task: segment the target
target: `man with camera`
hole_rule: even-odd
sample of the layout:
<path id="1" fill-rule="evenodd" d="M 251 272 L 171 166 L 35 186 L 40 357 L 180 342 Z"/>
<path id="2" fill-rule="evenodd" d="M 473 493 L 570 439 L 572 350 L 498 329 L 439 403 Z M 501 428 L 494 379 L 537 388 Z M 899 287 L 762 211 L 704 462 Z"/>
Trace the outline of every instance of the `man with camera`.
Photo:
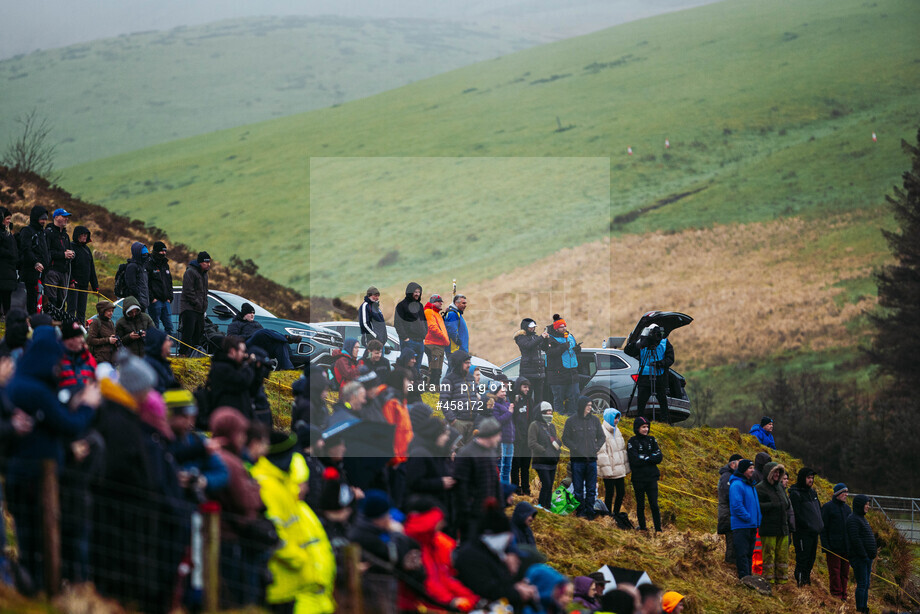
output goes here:
<path id="1" fill-rule="evenodd" d="M 640 369 L 637 382 L 638 398 L 638 415 L 646 418 L 645 408 L 649 398 L 654 393 L 668 423 L 671 423 L 666 394 L 668 383 L 667 375 L 670 367 L 674 362 L 674 352 L 673 347 L 667 339 L 667 333 L 658 324 L 652 324 L 642 330 L 637 339 L 631 339 L 624 348 L 625 354 L 638 358 L 640 362 Z"/>
<path id="2" fill-rule="evenodd" d="M 115 327 L 117 335 L 124 347 L 139 358 L 143 358 L 145 354 L 145 338 L 146 330 L 155 326 L 150 316 L 142 311 L 138 301 L 134 296 L 129 296 L 123 301 L 124 316 L 118 320 Z"/>
<path id="3" fill-rule="evenodd" d="M 207 382 L 209 409 L 227 406 L 237 409 L 250 420 L 253 416 L 252 386 L 255 376 L 252 364 L 253 360 L 247 349 L 245 341 L 237 335 L 227 335 L 222 340 L 219 351 L 213 356 Z"/>

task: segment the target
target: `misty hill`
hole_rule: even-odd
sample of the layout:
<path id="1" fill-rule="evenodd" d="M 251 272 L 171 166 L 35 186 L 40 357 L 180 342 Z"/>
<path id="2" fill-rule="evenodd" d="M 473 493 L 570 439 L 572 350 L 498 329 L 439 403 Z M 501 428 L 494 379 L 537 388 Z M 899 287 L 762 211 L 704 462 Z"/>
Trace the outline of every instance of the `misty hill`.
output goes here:
<path id="1" fill-rule="evenodd" d="M 339 104 L 394 88 L 446 71 L 523 49 L 547 40 L 506 27 L 482 27 L 430 20 L 321 17 L 269 17 L 230 20 L 196 27 L 178 27 L 167 31 L 138 33 L 19 56 L 0 62 L 0 143 L 4 148 L 12 135 L 19 133 L 15 120 L 34 107 L 54 125 L 53 139 L 59 141 L 57 163 L 66 166 L 181 138 Z"/>
<path id="2" fill-rule="evenodd" d="M 904 169 L 899 139 L 913 135 L 920 98 L 920 54 L 915 36 L 920 16 L 910 0 L 885 0 L 869 5 L 858 0 L 764 3 L 736 0 L 656 17 L 506 56 L 341 106 L 172 143 L 66 169 L 65 185 L 86 197 L 165 228 L 189 244 L 207 244 L 210 250 L 253 258 L 269 276 L 305 291 L 333 294 L 363 290 L 369 273 L 382 287 L 394 287 L 420 272 L 444 282 L 458 276 L 470 284 L 533 262 L 564 248 L 603 239 L 612 228 L 618 234 L 764 221 L 796 215 L 821 223 L 827 215 L 875 206 Z M 525 202 L 518 198 L 528 185 L 546 185 L 555 176 L 568 191 L 563 202 L 534 189 Z M 445 247 L 431 248 L 429 225 L 437 221 Z M 555 175 L 546 166 L 552 157 L 579 158 L 561 163 Z M 289 257 L 303 263 L 309 257 L 310 267 L 289 267 Z M 492 164 L 492 157 L 516 158 Z M 529 166 L 525 157 L 541 158 Z"/>

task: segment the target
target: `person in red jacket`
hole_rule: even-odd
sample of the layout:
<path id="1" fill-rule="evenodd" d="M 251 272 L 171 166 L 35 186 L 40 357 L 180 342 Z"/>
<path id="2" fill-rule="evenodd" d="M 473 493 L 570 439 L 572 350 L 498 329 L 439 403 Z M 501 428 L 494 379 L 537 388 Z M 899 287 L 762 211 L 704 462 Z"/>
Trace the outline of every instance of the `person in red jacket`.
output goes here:
<path id="1" fill-rule="evenodd" d="M 344 342 L 342 350 L 333 350 L 332 357 L 336 359 L 333 368 L 336 381 L 340 390 L 347 383 L 356 379 L 359 375 L 358 356 L 360 350 L 357 339 L 351 338 L 346 338 Z"/>
<path id="2" fill-rule="evenodd" d="M 443 298 L 436 294 L 431 296 L 424 309 L 428 330 L 427 336 L 424 341 L 425 350 L 429 360 L 429 382 L 437 386 L 440 381 L 445 353 L 450 344 L 450 340 L 442 314 Z"/>
<path id="3" fill-rule="evenodd" d="M 410 499 L 408 515 L 404 524 L 405 534 L 420 544 L 422 561 L 426 574 L 424 585 L 424 596 L 401 584 L 399 588 L 398 603 L 400 611 L 419 611 L 424 608 L 429 612 L 447 612 L 447 607 L 464 612 L 470 612 L 481 599 L 456 578 L 456 572 L 451 563 L 453 551 L 456 547 L 456 542 L 441 531 L 445 524 L 444 513 L 434 500 L 428 497 L 416 497 Z"/>

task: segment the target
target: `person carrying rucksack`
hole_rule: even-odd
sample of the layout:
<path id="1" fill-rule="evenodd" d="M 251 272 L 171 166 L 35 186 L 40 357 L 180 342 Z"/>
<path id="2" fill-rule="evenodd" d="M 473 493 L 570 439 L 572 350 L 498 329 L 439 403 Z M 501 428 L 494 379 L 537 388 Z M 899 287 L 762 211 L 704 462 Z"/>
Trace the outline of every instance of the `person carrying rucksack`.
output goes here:
<path id="1" fill-rule="evenodd" d="M 128 296 L 136 297 L 142 312 L 147 313 L 149 306 L 150 299 L 148 270 L 146 266 L 149 259 L 149 249 L 140 242 L 134 242 L 131 247 L 132 257 L 128 260 L 125 270 L 125 284 Z"/>

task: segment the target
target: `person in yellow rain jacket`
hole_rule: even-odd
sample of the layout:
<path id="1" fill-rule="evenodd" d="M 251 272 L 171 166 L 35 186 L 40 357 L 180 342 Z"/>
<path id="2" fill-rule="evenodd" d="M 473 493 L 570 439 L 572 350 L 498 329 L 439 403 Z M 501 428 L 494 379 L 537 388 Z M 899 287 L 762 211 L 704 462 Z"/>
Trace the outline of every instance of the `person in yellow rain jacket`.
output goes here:
<path id="1" fill-rule="evenodd" d="M 273 576 L 273 582 L 268 586 L 266 598 L 272 612 L 280 614 L 332 614 L 336 608 L 333 596 L 333 590 L 336 571 L 334 554 L 325 532 L 317 516 L 301 499 L 301 492 L 309 475 L 301 455 L 295 452 L 296 436 L 276 431 L 272 433 L 268 453 L 253 466 L 252 474 L 259 483 L 267 517 L 274 523 L 282 545 L 269 560 L 269 569 Z"/>

